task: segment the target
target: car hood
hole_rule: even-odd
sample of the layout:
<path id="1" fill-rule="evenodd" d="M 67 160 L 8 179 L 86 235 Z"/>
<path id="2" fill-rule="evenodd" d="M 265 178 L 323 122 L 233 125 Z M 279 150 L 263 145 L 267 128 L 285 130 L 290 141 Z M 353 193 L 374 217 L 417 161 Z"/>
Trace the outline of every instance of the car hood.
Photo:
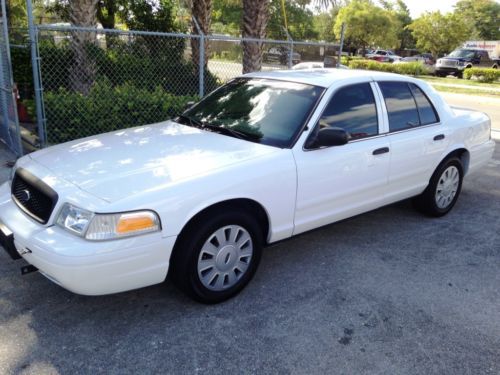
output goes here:
<path id="1" fill-rule="evenodd" d="M 179 124 L 172 121 L 123 130 L 91 137 L 51 147 L 30 155 L 32 159 L 49 169 L 57 176 L 102 199 L 111 202 L 161 186 L 166 186 L 241 162 L 275 152 L 279 149 Z"/>

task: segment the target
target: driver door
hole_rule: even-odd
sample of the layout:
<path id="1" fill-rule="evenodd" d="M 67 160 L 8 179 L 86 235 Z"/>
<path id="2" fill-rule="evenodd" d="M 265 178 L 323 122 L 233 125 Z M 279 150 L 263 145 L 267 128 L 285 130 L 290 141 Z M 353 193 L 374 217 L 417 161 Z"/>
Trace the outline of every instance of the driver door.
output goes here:
<path id="1" fill-rule="evenodd" d="M 373 83 L 366 81 L 341 87 L 335 90 L 306 141 L 301 144 L 297 143 L 293 150 L 297 166 L 298 181 L 294 228 L 294 234 L 296 234 L 370 210 L 383 205 L 388 181 L 390 154 L 389 142 L 384 133 L 385 125 L 381 107 L 372 88 Z M 346 145 L 320 148 L 309 146 L 312 137 L 323 127 L 335 127 L 344 129 L 348 133 L 350 140 Z"/>

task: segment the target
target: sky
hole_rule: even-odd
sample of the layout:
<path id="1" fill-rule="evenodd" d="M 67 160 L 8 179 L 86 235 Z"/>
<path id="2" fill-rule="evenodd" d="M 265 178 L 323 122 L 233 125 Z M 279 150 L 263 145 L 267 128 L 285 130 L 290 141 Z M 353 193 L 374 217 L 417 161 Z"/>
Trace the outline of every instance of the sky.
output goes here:
<path id="1" fill-rule="evenodd" d="M 438 10 L 444 13 L 448 12 L 453 10 L 453 7 L 457 0 L 435 0 L 431 1 L 427 0 L 404 0 L 409 9 L 412 17 L 415 18 L 419 17 L 423 13 L 427 11 L 436 11 Z"/>

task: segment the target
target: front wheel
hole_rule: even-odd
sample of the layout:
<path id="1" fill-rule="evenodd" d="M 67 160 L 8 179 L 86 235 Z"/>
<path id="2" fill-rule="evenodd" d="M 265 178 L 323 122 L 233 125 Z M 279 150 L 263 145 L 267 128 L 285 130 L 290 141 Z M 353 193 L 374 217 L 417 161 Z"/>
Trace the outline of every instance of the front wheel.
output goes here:
<path id="1" fill-rule="evenodd" d="M 443 162 L 436 170 L 430 180 L 429 184 L 422 194 L 414 199 L 414 206 L 420 211 L 430 216 L 439 217 L 448 213 L 454 206 L 460 194 L 463 180 L 463 167 L 460 159 L 453 157 Z"/>
<path id="2" fill-rule="evenodd" d="M 171 267 L 171 276 L 174 283 L 182 290 L 197 301 L 205 303 L 216 303 L 221 302 L 235 295 L 243 289 L 251 279 L 256 271 L 260 260 L 262 247 L 262 231 L 254 218 L 245 212 L 228 212 L 206 217 L 188 230 L 180 239 L 172 257 Z"/>

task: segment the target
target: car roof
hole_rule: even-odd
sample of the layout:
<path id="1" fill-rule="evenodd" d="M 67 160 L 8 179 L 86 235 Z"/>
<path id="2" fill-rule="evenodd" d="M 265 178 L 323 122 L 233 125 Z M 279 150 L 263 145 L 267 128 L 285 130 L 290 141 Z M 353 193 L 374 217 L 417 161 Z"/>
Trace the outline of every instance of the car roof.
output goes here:
<path id="1" fill-rule="evenodd" d="M 397 74 L 364 70 L 326 68 L 320 69 L 314 69 L 288 70 L 280 70 L 259 72 L 255 72 L 244 75 L 242 77 L 260 78 L 273 79 L 301 83 L 324 87 L 330 87 L 331 85 L 340 81 L 347 81 L 355 78 L 366 77 L 370 80 L 380 80 L 394 78 L 406 81 L 412 81 L 411 78 Z"/>

